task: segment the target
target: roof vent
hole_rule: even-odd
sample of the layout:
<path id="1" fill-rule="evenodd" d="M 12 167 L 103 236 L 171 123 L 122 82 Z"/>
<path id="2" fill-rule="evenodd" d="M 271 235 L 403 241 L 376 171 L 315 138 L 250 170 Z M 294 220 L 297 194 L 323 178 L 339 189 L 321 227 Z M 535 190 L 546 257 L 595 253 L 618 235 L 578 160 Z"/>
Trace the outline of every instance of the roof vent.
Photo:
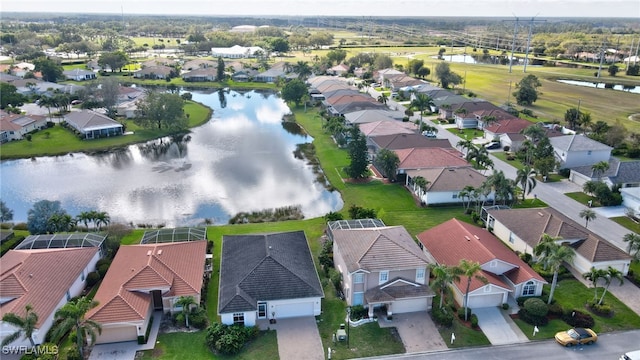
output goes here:
<path id="1" fill-rule="evenodd" d="M 542 217 L 545 215 L 541 212 L 538 212 L 538 214 L 541 218 Z"/>
<path id="2" fill-rule="evenodd" d="M 159 249 L 157 254 L 160 255 L 162 254 L 163 250 L 161 249 Z"/>
<path id="3" fill-rule="evenodd" d="M 468 241 L 472 240 L 470 238 L 470 237 L 465 235 L 465 239 Z"/>
<path id="4" fill-rule="evenodd" d="M 148 250 L 147 252 L 147 256 L 150 256 L 152 254 L 152 250 Z"/>
<path id="5" fill-rule="evenodd" d="M 33 276 L 33 274 L 29 274 L 29 278 L 32 278 Z"/>
<path id="6" fill-rule="evenodd" d="M 475 238 L 479 240 L 480 238 L 476 235 L 474 235 Z"/>

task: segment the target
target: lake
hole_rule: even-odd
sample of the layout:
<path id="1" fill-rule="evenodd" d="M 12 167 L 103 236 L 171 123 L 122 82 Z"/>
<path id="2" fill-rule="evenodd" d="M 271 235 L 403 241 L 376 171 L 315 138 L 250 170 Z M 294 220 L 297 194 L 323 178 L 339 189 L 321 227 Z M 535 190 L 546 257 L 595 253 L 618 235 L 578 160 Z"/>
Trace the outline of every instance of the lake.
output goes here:
<path id="1" fill-rule="evenodd" d="M 117 151 L 100 155 L 77 153 L 61 156 L 5 161 L 0 164 L 0 197 L 14 213 L 14 222 L 26 221 L 28 211 L 37 200 L 59 200 L 66 211 L 73 216 L 83 211 L 96 210 L 109 212 L 112 222 L 155 225 L 162 224 L 169 227 L 201 224 L 207 218 L 218 224 L 226 224 L 231 216 L 243 211 L 254 211 L 295 205 L 300 206 L 306 218 L 322 216 L 328 212 L 340 209 L 344 205 L 338 191 L 329 192 L 319 183 L 307 161 L 295 158 L 293 154 L 296 145 L 313 141 L 302 130 L 283 126 L 282 119 L 290 111 L 286 104 L 272 92 L 241 92 L 227 91 L 192 92 L 194 101 L 200 102 L 214 109 L 211 120 L 182 138 L 165 138 L 143 144 L 132 145 Z"/>
<path id="2" fill-rule="evenodd" d="M 633 93 L 640 94 L 640 86 L 636 86 L 630 85 L 628 86 L 624 85 L 607 83 L 597 82 L 593 82 L 570 80 L 557 80 L 557 82 L 572 85 L 589 87 L 594 88 L 607 89 L 611 89 L 619 91 L 623 91 Z"/>

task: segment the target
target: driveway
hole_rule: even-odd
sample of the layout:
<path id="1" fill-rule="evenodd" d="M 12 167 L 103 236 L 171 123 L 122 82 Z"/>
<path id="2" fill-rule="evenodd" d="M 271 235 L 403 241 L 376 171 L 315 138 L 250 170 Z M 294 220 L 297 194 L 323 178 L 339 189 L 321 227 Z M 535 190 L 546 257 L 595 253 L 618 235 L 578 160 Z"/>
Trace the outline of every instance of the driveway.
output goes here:
<path id="1" fill-rule="evenodd" d="M 624 216 L 627 214 L 625 214 L 627 209 L 625 206 L 620 205 L 620 206 L 598 207 L 592 209 L 597 213 L 598 216 L 607 217 L 605 218 L 618 217 Z"/>
<path id="2" fill-rule="evenodd" d="M 149 350 L 154 349 L 163 315 L 162 311 L 155 311 L 153 314 L 154 318 L 148 340 L 146 344 L 139 344 L 135 341 L 124 342 L 104 344 L 95 345 L 92 349 L 88 360 L 134 360 L 137 351 Z"/>
<path id="3" fill-rule="evenodd" d="M 275 327 L 277 334 L 278 350 L 280 360 L 297 360 L 301 359 L 316 360 L 324 360 L 325 354 L 317 326 L 315 317 L 305 317 L 285 319 L 278 319 Z"/>
<path id="4" fill-rule="evenodd" d="M 488 307 L 482 308 L 473 309 L 473 313 L 478 317 L 478 324 L 492 345 L 500 345 L 526 342 L 530 341 L 528 339 L 516 325 L 502 310 L 497 307 Z"/>
<path id="5" fill-rule="evenodd" d="M 378 321 L 380 327 L 396 327 L 398 333 L 401 338 L 407 353 L 420 352 L 449 349 L 440 335 L 439 337 L 438 330 L 427 312 L 415 312 L 411 313 L 393 314 L 393 321 L 388 321 L 381 317 Z"/>

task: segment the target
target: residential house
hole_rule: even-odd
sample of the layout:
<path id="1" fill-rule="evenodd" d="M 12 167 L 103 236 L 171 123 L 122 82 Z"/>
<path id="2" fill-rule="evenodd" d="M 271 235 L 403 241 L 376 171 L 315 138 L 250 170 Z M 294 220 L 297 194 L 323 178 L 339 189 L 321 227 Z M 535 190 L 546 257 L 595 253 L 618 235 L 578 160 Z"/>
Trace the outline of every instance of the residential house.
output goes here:
<path id="1" fill-rule="evenodd" d="M 16 88 L 18 93 L 25 95 L 53 96 L 54 91 L 57 91 L 68 94 L 73 94 L 85 87 L 73 84 L 60 84 L 34 79 L 21 79 L 11 82 Z"/>
<path id="2" fill-rule="evenodd" d="M 327 109 L 328 112 L 335 116 L 344 116 L 351 112 L 366 110 L 388 110 L 387 106 L 374 100 L 369 96 L 358 93 L 357 94 L 336 96 L 328 100 L 323 101 Z"/>
<path id="3" fill-rule="evenodd" d="M 326 73 L 331 75 L 338 76 L 342 76 L 346 74 L 349 70 L 349 66 L 345 64 L 342 63 L 332 67 L 326 70 Z"/>
<path id="4" fill-rule="evenodd" d="M 581 186 L 588 181 L 604 181 L 610 187 L 619 186 L 623 188 L 640 186 L 640 160 L 628 161 L 620 161 L 618 158 L 612 157 L 608 160 L 609 167 L 604 173 L 598 174 L 593 170 L 592 165 L 580 166 L 572 168 L 570 172 L 569 179 L 573 182 Z"/>
<path id="5" fill-rule="evenodd" d="M 468 307 L 472 309 L 487 307 L 496 307 L 509 302 L 509 297 L 516 298 L 524 296 L 538 296 L 542 294 L 543 286 L 547 282 L 511 250 L 503 245 L 500 240 L 486 230 L 456 219 L 452 219 L 419 234 L 417 237 L 429 259 L 440 265 L 457 266 L 462 259 L 480 264 L 481 270 L 478 274 L 487 279 L 486 284 L 475 277 L 471 279 L 468 295 Z M 454 297 L 457 303 L 463 305 L 468 281 L 467 277 L 461 276 L 460 281 L 454 282 L 452 287 Z"/>
<path id="6" fill-rule="evenodd" d="M 559 136 L 550 138 L 550 142 L 554 149 L 554 154 L 556 158 L 560 163 L 559 168 L 573 168 L 581 166 L 593 165 L 601 161 L 609 161 L 611 155 L 612 147 L 591 139 L 583 135 L 572 134 L 572 135 Z"/>
<path id="7" fill-rule="evenodd" d="M 183 296 L 192 296 L 196 304 L 200 304 L 205 266 L 206 240 L 145 244 L 122 246 L 118 251 L 94 298 L 100 304 L 88 312 L 85 317 L 102 325 L 102 330 L 96 341 L 97 344 L 139 340 L 146 341 L 145 334 L 155 311 L 161 311 L 172 314 L 183 309 L 175 303 Z"/>
<path id="8" fill-rule="evenodd" d="M 34 71 L 35 69 L 35 65 L 31 63 L 23 62 L 15 64 L 10 68 L 10 73 L 20 78 L 24 78 L 27 74 Z"/>
<path id="9" fill-rule="evenodd" d="M 244 58 L 252 58 L 256 57 L 256 52 L 266 53 L 261 47 L 246 47 L 238 45 L 235 45 L 231 47 L 221 48 L 212 48 L 211 51 L 212 57 L 216 58 L 220 57 L 225 58 L 231 58 L 235 59 Z"/>
<path id="10" fill-rule="evenodd" d="M 509 151 L 513 152 L 518 151 L 526 140 L 526 136 L 520 133 L 504 133 L 500 134 L 498 139 L 501 145 L 505 150 L 509 146 Z"/>
<path id="11" fill-rule="evenodd" d="M 277 62 L 271 66 L 271 68 L 263 72 L 259 73 L 255 76 L 255 81 L 257 82 L 274 83 L 278 81 L 278 79 L 284 79 L 289 80 L 297 78 L 297 74 L 290 72 L 289 65 L 285 62 Z"/>
<path id="12" fill-rule="evenodd" d="M 429 271 L 428 267 L 430 263 L 405 228 L 401 226 L 386 226 L 379 220 L 364 219 L 360 220 L 343 220 L 329 223 L 327 232 L 329 237 L 333 242 L 333 255 L 335 267 L 341 274 L 343 290 L 347 306 L 361 305 L 368 309 L 369 318 L 374 316 L 374 309 L 385 307 L 387 316 L 397 313 L 424 311 L 431 309 L 434 293 L 428 286 Z"/>
<path id="13" fill-rule="evenodd" d="M 275 320 L 284 318 L 320 316 L 321 308 L 321 300 L 324 294 L 306 237 L 303 231 L 292 231 L 279 233 L 238 235 L 223 235 L 220 265 L 220 276 L 218 306 L 217 311 L 221 318 L 221 322 L 228 325 L 237 324 L 252 326 L 259 320 Z"/>
<path id="14" fill-rule="evenodd" d="M 95 73 L 92 71 L 76 68 L 76 69 L 64 71 L 63 73 L 66 79 L 68 80 L 81 81 L 90 80 L 94 80 L 97 78 Z"/>
<path id="15" fill-rule="evenodd" d="M 477 100 L 473 101 L 468 101 L 463 103 L 451 105 L 451 111 L 456 124 L 459 129 L 472 129 L 479 128 L 479 123 L 482 117 L 475 114 L 497 113 L 499 111 L 505 112 L 498 107 L 489 102 L 482 100 Z"/>
<path id="16" fill-rule="evenodd" d="M 427 206 L 449 204 L 459 204 L 469 200 L 467 197 L 460 196 L 460 192 L 467 186 L 471 186 L 476 189 L 480 187 L 486 181 L 486 177 L 471 167 L 451 167 L 429 168 L 414 170 L 408 170 L 405 182 L 405 186 L 420 199 L 421 203 Z M 420 176 L 428 182 L 426 188 L 422 189 L 415 184 L 415 178 Z M 488 200 L 493 198 L 493 194 L 490 194 L 485 197 L 478 200 Z"/>
<path id="17" fill-rule="evenodd" d="M 420 134 L 415 133 L 411 134 L 396 134 L 368 137 L 367 141 L 371 152 L 376 155 L 381 149 L 395 150 L 411 148 L 427 148 L 431 147 L 448 148 L 452 148 L 448 139 L 443 139 L 428 138 Z"/>
<path id="18" fill-rule="evenodd" d="M 633 213 L 635 217 L 640 218 L 640 187 L 629 187 L 625 188 L 620 189 L 621 196 L 622 194 L 623 201 L 622 205 L 629 209 Z"/>
<path id="19" fill-rule="evenodd" d="M 143 62 L 141 65 L 142 68 L 151 67 L 161 66 L 174 67 L 178 65 L 178 61 L 172 59 L 160 57 L 159 57 Z"/>
<path id="20" fill-rule="evenodd" d="M 167 66 L 161 65 L 156 66 L 148 66 L 134 72 L 133 74 L 134 78 L 147 79 L 155 80 L 162 79 L 170 78 L 175 69 Z"/>
<path id="21" fill-rule="evenodd" d="M 593 267 L 600 269 L 605 269 L 610 266 L 619 270 L 626 275 L 628 271 L 631 257 L 623 251 L 552 208 L 531 208 L 527 209 L 496 209 L 488 210 L 487 227 L 503 242 L 516 252 L 533 254 L 533 250 L 540 242 L 544 233 L 552 237 L 562 238 L 558 242 L 572 247 L 575 251 L 575 257 L 569 265 L 580 274 L 587 272 Z"/>
<path id="22" fill-rule="evenodd" d="M 394 151 L 398 156 L 400 163 L 398 167 L 398 174 L 406 174 L 411 170 L 418 170 L 430 168 L 457 167 L 466 167 L 470 165 L 464 158 L 461 152 L 453 148 L 437 148 L 415 148 L 399 149 Z"/>
<path id="23" fill-rule="evenodd" d="M 235 71 L 231 76 L 232 80 L 236 82 L 245 82 L 252 81 L 254 78 L 258 73 L 258 71 L 250 69 L 243 69 L 241 70 Z"/>
<path id="24" fill-rule="evenodd" d="M 40 115 L 6 114 L 8 115 L 0 115 L 0 143 L 4 143 L 10 141 L 23 139 L 26 134 L 42 129 L 46 128 L 47 122 L 47 117 Z"/>
<path id="25" fill-rule="evenodd" d="M 89 110 L 84 109 L 80 111 L 73 111 L 64 115 L 64 121 L 79 133 L 81 134 L 84 139 L 93 139 L 123 135 L 123 125 L 105 115 Z"/>
<path id="26" fill-rule="evenodd" d="M 432 98 L 434 105 L 434 112 L 438 112 L 438 118 L 442 120 L 446 120 L 453 119 L 453 112 L 451 109 L 452 106 L 463 103 L 468 101 L 469 99 L 465 97 L 460 95 L 456 95 L 446 90 L 439 90 L 433 92 L 435 93 Z"/>
<path id="27" fill-rule="evenodd" d="M 401 120 L 405 116 L 403 112 L 396 111 L 392 111 L 381 109 L 371 109 L 365 110 L 351 112 L 344 115 L 346 125 L 359 125 L 365 123 L 380 121 L 397 120 Z"/>
<path id="28" fill-rule="evenodd" d="M 213 60 L 199 59 L 196 59 L 185 62 L 182 66 L 182 70 L 187 72 L 190 71 L 204 68 L 215 67 L 217 68 L 217 62 L 211 61 Z"/>
<path id="29" fill-rule="evenodd" d="M 205 68 L 198 68 L 188 72 L 181 74 L 182 78 L 187 82 L 203 82 L 208 81 L 212 82 L 217 80 L 217 67 L 207 67 Z"/>
<path id="30" fill-rule="evenodd" d="M 404 73 L 395 69 L 391 68 L 386 68 L 388 69 L 377 70 L 379 71 L 374 72 L 373 77 L 377 82 L 384 85 L 390 77 L 398 75 L 405 75 Z"/>
<path id="31" fill-rule="evenodd" d="M 384 121 L 377 121 L 369 123 L 364 123 L 359 125 L 360 131 L 367 137 L 372 137 L 385 135 L 404 134 L 413 134 L 417 133 L 417 125 L 409 122 L 403 122 L 391 120 Z"/>
<path id="32" fill-rule="evenodd" d="M 392 92 L 397 92 L 402 89 L 413 88 L 427 83 L 423 80 L 417 79 L 404 74 L 400 74 L 402 75 L 390 76 L 387 81 Z"/>
<path id="33" fill-rule="evenodd" d="M 501 115 L 506 114 L 509 116 L 500 116 L 490 115 L 491 116 L 495 116 L 496 121 L 485 126 L 484 121 L 476 114 L 478 118 L 479 127 L 483 129 L 485 139 L 491 141 L 500 140 L 500 137 L 504 134 L 520 134 L 523 130 L 532 125 L 532 123 L 526 120 L 515 117 L 501 110 L 500 111 Z"/>
<path id="34" fill-rule="evenodd" d="M 124 117 L 128 119 L 133 118 L 136 116 L 135 112 L 138 108 L 138 101 L 142 100 L 146 95 L 146 94 L 143 88 L 135 87 L 130 87 L 120 86 L 118 90 L 119 92 L 116 107 L 117 115 Z"/>
<path id="35" fill-rule="evenodd" d="M 33 339 L 36 344 L 45 343 L 45 336 L 54 323 L 55 312 L 72 298 L 81 294 L 85 287 L 87 274 L 95 270 L 95 266 L 100 257 L 99 249 L 95 247 L 80 248 L 19 250 L 10 250 L 1 258 L 0 277 L 0 318 L 6 314 L 13 313 L 21 317 L 26 315 L 25 306 L 30 305 L 38 317 L 33 334 Z M 4 339 L 19 330 L 12 325 L 0 320 L 0 340 Z M 31 346 L 30 341 L 22 336 L 11 346 Z"/>

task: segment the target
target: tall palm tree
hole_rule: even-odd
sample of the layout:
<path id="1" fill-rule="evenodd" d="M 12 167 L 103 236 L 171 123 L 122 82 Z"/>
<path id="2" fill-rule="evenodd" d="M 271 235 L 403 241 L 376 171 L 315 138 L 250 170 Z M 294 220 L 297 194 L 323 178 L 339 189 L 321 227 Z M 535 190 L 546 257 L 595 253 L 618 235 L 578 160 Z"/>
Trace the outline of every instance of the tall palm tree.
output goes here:
<path id="1" fill-rule="evenodd" d="M 605 286 L 601 297 L 598 303 L 600 305 L 601 305 L 604 299 L 606 293 L 611 283 L 614 279 L 618 280 L 620 285 L 622 285 L 624 281 L 624 277 L 621 271 L 610 266 L 606 269 L 606 273 L 604 277 L 603 278 L 605 281 Z"/>
<path id="2" fill-rule="evenodd" d="M 425 193 L 430 182 L 423 177 L 421 176 L 416 176 L 413 180 L 414 185 L 420 190 L 419 195 L 420 197 Z"/>
<path id="3" fill-rule="evenodd" d="M 538 142 L 541 138 L 545 136 L 545 129 L 541 126 L 536 125 L 532 125 L 525 128 L 521 133 L 530 139 L 535 143 Z"/>
<path id="4" fill-rule="evenodd" d="M 176 301 L 176 305 L 178 305 L 182 307 L 182 312 L 185 317 L 185 323 L 187 328 L 189 328 L 189 314 L 191 311 L 191 306 L 196 304 L 195 298 L 192 296 L 180 296 L 178 300 Z"/>
<path id="5" fill-rule="evenodd" d="M 70 331 L 76 331 L 77 345 L 80 352 L 81 358 L 85 358 L 83 348 L 86 341 L 85 338 L 87 336 L 91 337 L 91 344 L 95 343 L 97 335 L 101 333 L 101 325 L 94 321 L 84 318 L 87 312 L 98 305 L 98 302 L 86 297 L 81 297 L 74 301 L 69 302 L 55 312 L 55 320 L 59 321 L 55 326 L 51 334 L 53 341 L 58 342 Z"/>
<path id="6" fill-rule="evenodd" d="M 433 99 L 429 96 L 423 93 L 418 93 L 413 100 L 410 105 L 411 107 L 415 107 L 419 109 L 420 113 L 419 131 L 421 132 L 422 130 L 423 117 L 423 113 L 425 109 L 431 109 L 434 105 Z"/>
<path id="7" fill-rule="evenodd" d="M 506 178 L 504 174 L 501 170 L 498 171 L 494 170 L 492 175 L 488 176 L 485 182 L 486 186 L 494 191 L 493 204 L 494 206 L 499 199 L 505 204 L 515 198 L 515 189 L 516 185 L 514 180 Z"/>
<path id="8" fill-rule="evenodd" d="M 594 194 L 598 187 L 598 183 L 593 181 L 588 181 L 584 183 L 583 188 L 583 192 L 592 195 Z"/>
<path id="9" fill-rule="evenodd" d="M 456 145 L 456 147 L 460 147 L 461 150 L 466 150 L 465 152 L 465 156 L 468 156 L 469 152 L 470 149 L 474 148 L 474 146 L 471 140 L 465 140 L 460 140 Z"/>
<path id="10" fill-rule="evenodd" d="M 38 315 L 33 310 L 33 308 L 30 304 L 25 306 L 26 313 L 24 317 L 19 316 L 14 313 L 7 313 L 2 317 L 2 321 L 12 325 L 18 329 L 17 331 L 8 336 L 3 339 L 1 345 L 3 347 L 17 340 L 23 333 L 24 338 L 29 340 L 32 347 L 36 345 L 33 339 L 33 333 L 36 329 L 36 325 L 38 321 Z"/>
<path id="11" fill-rule="evenodd" d="M 388 100 L 388 96 L 385 93 L 381 93 L 381 94 L 382 95 L 378 96 L 377 101 L 386 105 Z"/>
<path id="12" fill-rule="evenodd" d="M 592 284 L 594 288 L 594 302 L 597 301 L 598 296 L 597 293 L 597 283 L 600 279 L 605 277 L 606 275 L 606 271 L 602 269 L 596 269 L 595 267 L 591 267 L 590 271 L 586 273 L 582 274 L 582 277 L 587 280 L 589 280 Z"/>
<path id="13" fill-rule="evenodd" d="M 478 262 L 472 262 L 465 259 L 462 259 L 459 264 L 458 267 L 459 274 L 467 278 L 467 282 L 466 287 L 464 298 L 465 318 L 466 322 L 468 319 L 468 299 L 469 291 L 471 283 L 474 278 L 486 284 L 489 281 L 483 276 L 478 274 L 482 269 Z"/>
<path id="14" fill-rule="evenodd" d="M 434 278 L 432 285 L 436 291 L 439 291 L 440 297 L 439 307 L 442 308 L 444 303 L 443 301 L 445 293 L 449 288 L 449 287 L 455 280 L 456 282 L 460 281 L 460 270 L 456 267 L 450 267 L 446 265 L 442 264 L 431 264 L 430 267 L 431 272 Z"/>
<path id="15" fill-rule="evenodd" d="M 542 263 L 545 268 L 551 270 L 553 273 L 553 278 L 549 295 L 548 304 L 551 304 L 557 283 L 558 273 L 561 265 L 565 262 L 569 262 L 574 258 L 575 254 L 573 248 L 566 246 L 557 243 L 558 238 L 554 238 L 544 233 L 541 241 L 534 249 L 534 253 L 538 258 L 538 262 Z"/>
<path id="16" fill-rule="evenodd" d="M 100 230 L 102 225 L 108 225 L 110 222 L 110 217 L 107 212 L 96 212 L 94 221 L 98 230 Z"/>
<path id="17" fill-rule="evenodd" d="M 587 208 L 580 211 L 579 216 L 584 219 L 585 219 L 585 228 L 589 228 L 588 227 L 589 220 L 590 221 L 597 218 L 595 211 L 592 210 Z"/>
<path id="18" fill-rule="evenodd" d="M 601 178 L 604 174 L 609 168 L 610 167 L 608 162 L 606 161 L 600 161 L 593 165 L 592 166 L 591 168 L 593 172 L 594 177 L 598 178 L 599 181 L 601 181 Z"/>
<path id="19" fill-rule="evenodd" d="M 632 257 L 636 260 L 640 260 L 640 235 L 635 233 L 627 233 L 623 238 L 623 242 L 628 242 L 627 249 L 627 250 Z"/>
<path id="20" fill-rule="evenodd" d="M 515 181 L 517 183 L 521 186 L 523 190 L 522 195 L 522 200 L 525 201 L 525 195 L 529 194 L 533 190 L 537 184 L 535 177 L 537 173 L 534 169 L 532 169 L 529 165 L 525 165 L 525 167 L 521 169 L 518 169 Z"/>
<path id="21" fill-rule="evenodd" d="M 312 69 L 308 62 L 304 61 L 299 61 L 294 65 L 292 67 L 294 72 L 298 74 L 298 78 L 303 81 L 307 79 L 312 73 Z"/>
<path id="22" fill-rule="evenodd" d="M 472 195 L 475 191 L 476 190 L 473 186 L 469 185 L 467 185 L 459 192 L 458 196 L 464 200 L 464 199 L 468 199 L 469 200 L 464 202 L 465 208 L 465 210 L 468 210 L 471 204 Z"/>

